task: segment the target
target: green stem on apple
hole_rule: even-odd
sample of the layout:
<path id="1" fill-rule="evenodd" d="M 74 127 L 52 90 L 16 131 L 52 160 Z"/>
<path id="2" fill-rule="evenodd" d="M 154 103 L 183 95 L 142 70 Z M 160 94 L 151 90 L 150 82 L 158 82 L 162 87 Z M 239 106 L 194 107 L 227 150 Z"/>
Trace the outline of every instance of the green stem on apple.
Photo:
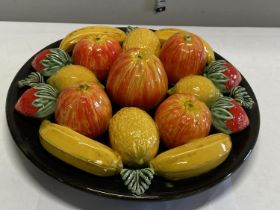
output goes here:
<path id="1" fill-rule="evenodd" d="M 90 86 L 86 83 L 81 83 L 79 86 L 81 90 L 87 90 L 89 87 Z"/>
<path id="2" fill-rule="evenodd" d="M 186 32 L 184 39 L 185 37 L 185 41 L 188 43 L 192 43 L 192 38 L 191 34 L 187 33 Z"/>

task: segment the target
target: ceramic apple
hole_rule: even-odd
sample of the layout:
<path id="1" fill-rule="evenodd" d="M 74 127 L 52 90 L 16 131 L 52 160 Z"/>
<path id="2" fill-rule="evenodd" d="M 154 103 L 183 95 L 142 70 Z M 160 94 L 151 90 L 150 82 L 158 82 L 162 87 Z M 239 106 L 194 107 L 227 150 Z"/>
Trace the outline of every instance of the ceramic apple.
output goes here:
<path id="1" fill-rule="evenodd" d="M 110 70 L 106 86 L 108 94 L 112 100 L 121 106 L 131 106 L 138 107 L 145 110 L 148 110 L 154 107 L 162 100 L 165 95 L 167 91 L 168 85 L 168 80 L 163 66 L 159 58 L 149 51 L 142 49 L 138 48 L 134 48 L 124 52 L 119 55 L 115 62 Z"/>
<path id="2" fill-rule="evenodd" d="M 174 94 L 166 99 L 161 103 L 156 111 L 155 116 L 155 120 L 157 125 L 159 129 L 161 140 L 167 148 L 172 148 L 187 143 L 192 140 L 196 138 L 204 137 L 208 135 L 211 127 L 211 114 L 206 104 L 198 100 L 194 95 L 190 94 Z"/>
<path id="3" fill-rule="evenodd" d="M 114 39 L 110 38 L 106 36 L 96 35 L 91 36 L 83 39 L 78 42 L 74 47 L 72 55 L 73 64 L 81 65 L 86 67 L 93 71 L 97 77 L 99 81 L 104 81 L 107 77 L 110 68 L 113 63 L 121 51 L 121 47 L 118 41 Z"/>
<path id="4" fill-rule="evenodd" d="M 61 92 L 57 100 L 57 105 L 55 111 L 55 119 L 58 124 L 69 127 L 78 132 L 82 134 L 92 138 L 96 138 L 107 130 L 110 118 L 112 117 L 112 108 L 111 103 L 103 88 L 101 88 L 99 84 L 95 83 L 80 83 L 65 89 Z"/>
<path id="5" fill-rule="evenodd" d="M 160 58 L 163 64 L 168 77 L 169 82 L 174 83 L 174 84 L 180 79 L 186 76 L 194 74 L 195 75 L 202 74 L 206 64 L 207 59 L 203 44 L 200 38 L 194 34 L 186 32 L 178 32 L 169 38 L 164 44 L 161 50 L 160 54 Z"/>

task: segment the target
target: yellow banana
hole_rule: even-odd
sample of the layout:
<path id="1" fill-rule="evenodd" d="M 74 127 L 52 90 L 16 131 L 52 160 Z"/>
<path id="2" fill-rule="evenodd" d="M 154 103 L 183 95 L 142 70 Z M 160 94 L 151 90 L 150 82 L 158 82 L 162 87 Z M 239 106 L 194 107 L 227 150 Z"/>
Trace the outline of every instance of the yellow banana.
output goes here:
<path id="1" fill-rule="evenodd" d="M 105 145 L 82 135 L 70 129 L 70 128 L 53 123 L 47 120 L 44 120 L 41 125 L 39 130 L 40 140 L 43 147 L 51 154 L 61 160 L 73 166 L 92 174 L 100 176 L 111 176 L 119 173 L 123 167 L 120 156 L 116 153 L 110 148 Z"/>
<path id="2" fill-rule="evenodd" d="M 159 39 L 161 43 L 161 45 L 169 38 L 176 33 L 179 32 L 183 31 L 184 33 L 184 30 L 175 28 L 162 28 L 164 29 L 160 29 L 156 31 L 155 32 L 155 33 Z"/>
<path id="3" fill-rule="evenodd" d="M 150 167 L 154 170 L 156 174 L 165 178 L 169 180 L 179 180 L 199 175 L 206 172 L 211 170 L 221 164 L 228 156 L 231 150 L 232 145 L 229 135 L 221 133 L 217 133 L 206 137 L 197 139 L 190 142 L 186 144 L 166 151 L 160 154 L 153 159 L 150 163 Z"/>
<path id="4" fill-rule="evenodd" d="M 105 36 L 118 40 L 119 42 L 123 42 L 126 37 L 126 33 L 121 30 L 117 28 L 108 26 L 86 26 L 88 27 L 83 27 L 76 30 L 75 30 L 67 35 L 65 37 L 61 42 L 59 48 L 67 52 L 71 52 L 73 48 L 76 43 L 80 40 L 84 38 L 92 35 L 96 35 Z"/>
<path id="5" fill-rule="evenodd" d="M 180 32 L 185 30 L 174 28 L 164 28 L 156 31 L 155 33 L 159 39 L 162 45 L 169 37 L 170 37 L 176 33 L 179 32 Z M 208 64 L 212 62 L 213 61 L 215 61 L 215 57 L 214 52 L 212 48 L 207 41 L 200 37 L 199 37 L 203 43 L 205 52 L 207 56 L 207 62 Z M 191 33 L 191 32 L 186 31 L 186 32 Z"/>

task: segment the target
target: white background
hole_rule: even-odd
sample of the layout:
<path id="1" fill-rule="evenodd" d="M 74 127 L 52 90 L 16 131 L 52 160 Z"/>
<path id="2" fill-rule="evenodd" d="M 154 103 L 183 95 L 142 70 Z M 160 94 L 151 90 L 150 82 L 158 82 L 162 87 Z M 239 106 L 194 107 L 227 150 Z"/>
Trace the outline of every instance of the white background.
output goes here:
<path id="1" fill-rule="evenodd" d="M 65 22 L 88 23 L 96 24 L 100 23 L 105 24 L 121 24 L 176 25 L 189 25 L 212 26 L 280 26 L 280 11 L 279 13 L 280 4 L 280 0 L 167 0 L 167 11 L 156 15 L 153 9 L 155 5 L 155 0 L 0 0 L 0 20 L 15 21 L 60 22 Z"/>
<path id="2" fill-rule="evenodd" d="M 24 63 L 35 53 L 47 45 L 63 37 L 72 30 L 82 26 L 73 24 L 22 23 L 0 22 L 1 31 L 0 36 L 1 43 L 0 48 L 0 96 L 2 100 L 0 107 L 0 115 L 1 119 L 0 130 L 0 210 L 40 210 L 93 209 L 162 209 L 181 210 L 185 209 L 246 210 L 276 210 L 280 209 L 280 163 L 280 145 L 279 112 L 280 102 L 279 98 L 280 80 L 280 29 L 274 28 L 221 28 L 199 27 L 181 27 L 196 33 L 204 38 L 212 45 L 215 50 L 226 58 L 236 66 L 246 78 L 255 92 L 258 100 L 261 114 L 261 126 L 258 140 L 256 146 L 251 155 L 241 167 L 231 178 L 211 189 L 191 197 L 174 201 L 158 202 L 138 202 L 114 200 L 95 196 L 72 188 L 58 182 L 42 172 L 26 159 L 16 146 L 10 135 L 6 122 L 5 113 L 5 100 L 8 88 L 14 76 Z"/>

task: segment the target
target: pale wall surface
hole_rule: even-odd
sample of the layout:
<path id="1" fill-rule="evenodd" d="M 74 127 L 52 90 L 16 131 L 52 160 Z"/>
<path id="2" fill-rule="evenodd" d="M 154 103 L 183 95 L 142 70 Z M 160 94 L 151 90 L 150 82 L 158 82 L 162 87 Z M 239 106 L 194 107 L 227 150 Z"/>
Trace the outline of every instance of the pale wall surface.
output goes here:
<path id="1" fill-rule="evenodd" d="M 167 9 L 164 13 L 156 14 L 153 10 L 156 0 L 76 0 L 50 0 L 46 1 L 40 0 L 0 0 L 0 20 L 13 21 L 59 22 L 87 23 L 128 24 L 171 25 L 188 25 L 211 26 L 251 26 L 280 27 L 280 0 L 275 0 L 207 0 L 167 0 Z"/>

